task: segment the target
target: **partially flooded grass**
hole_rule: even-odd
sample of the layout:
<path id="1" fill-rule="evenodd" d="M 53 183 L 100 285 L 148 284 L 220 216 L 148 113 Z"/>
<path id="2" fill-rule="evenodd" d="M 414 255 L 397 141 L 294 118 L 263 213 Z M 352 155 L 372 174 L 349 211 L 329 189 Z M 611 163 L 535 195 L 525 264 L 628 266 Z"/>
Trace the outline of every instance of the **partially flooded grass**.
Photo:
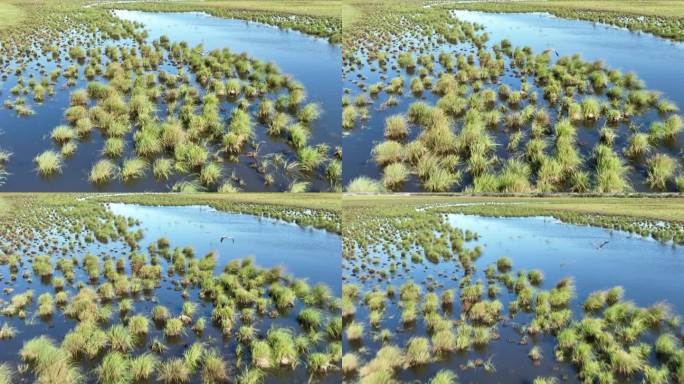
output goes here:
<path id="1" fill-rule="evenodd" d="M 223 185 L 235 185 L 235 188 L 285 190 L 294 185 L 303 190 L 340 190 L 341 174 L 325 171 L 339 159 L 332 144 L 317 144 L 315 152 L 309 149 L 314 123 L 324 112 L 318 103 L 309 102 L 303 85 L 279 69 L 277 65 L 225 49 L 208 50 L 163 36 L 153 41 L 142 24 L 121 20 L 105 7 L 82 7 L 79 1 L 72 1 L 60 11 L 47 4 L 37 5 L 31 19 L 37 25 L 46 22 L 45 32 L 22 27 L 22 34 L 3 30 L 3 52 L 11 61 L 0 73 L 7 88 L 5 107 L 14 109 L 20 117 L 33 115 L 35 106 L 40 114 L 42 104 L 55 103 L 62 92 L 68 93 L 68 105 L 47 133 L 55 147 L 35 156 L 40 175 L 57 177 L 63 163 L 65 172 L 84 171 L 67 166 L 82 148 L 90 148 L 89 143 L 102 140 L 101 159 L 87 178 L 94 184 L 104 184 L 118 175 L 123 183 L 150 178 L 169 180 L 187 185 L 202 185 L 205 190 L 216 191 Z M 332 38 L 340 31 L 333 17 L 296 15 L 292 18 L 265 10 L 248 11 L 209 7 L 208 11 L 219 16 L 253 20 L 287 28 L 301 29 L 311 34 Z M 237 169 L 243 167 L 251 169 L 255 176 L 244 177 Z M 206 9 L 202 4 L 187 5 L 193 10 Z M 11 160 L 8 154 L 1 162 L 3 168 Z M 108 171 L 114 168 L 122 170 L 115 175 Z M 160 11 L 171 10 L 160 4 Z M 24 49 L 13 49 L 19 42 Z M 0 173 L 5 180 L 12 175 Z M 248 181 L 264 185 L 246 185 Z"/>
<path id="2" fill-rule="evenodd" d="M 325 284 L 308 284 L 307 279 L 288 275 L 282 267 L 262 268 L 251 258 L 233 258 L 221 266 L 216 254 L 196 255 L 191 244 L 176 244 L 171 233 L 144 246 L 145 232 L 138 221 L 113 214 L 99 200 L 106 196 L 86 195 L 54 195 L 32 196 L 17 194 L 1 196 L 2 201 L 17 209 L 0 215 L 3 225 L 0 273 L 11 282 L 0 305 L 5 320 L 0 328 L 0 342 L 19 346 L 13 351 L 6 351 L 0 371 L 0 378 L 9 382 L 17 380 L 68 384 L 82 382 L 114 383 L 148 381 L 169 383 L 190 382 L 226 382 L 231 377 L 240 377 L 240 382 L 260 383 L 266 379 L 280 381 L 333 381 L 340 368 L 342 324 L 338 309 L 339 301 Z M 339 228 L 332 197 L 278 197 L 248 194 L 231 198 L 204 197 L 221 210 L 248 213 L 327 228 Z M 185 196 L 160 195 L 134 197 L 166 204 L 202 204 Z"/>
<path id="3" fill-rule="evenodd" d="M 489 192 L 584 192 L 677 191 L 674 182 L 664 183 L 650 179 L 648 157 L 656 155 L 675 157 L 681 152 L 683 126 L 678 106 L 654 90 L 648 90 L 635 73 L 624 73 L 599 61 L 590 62 L 577 55 L 559 56 L 551 49 L 537 53 L 528 47 L 516 46 L 514 40 L 491 41 L 485 26 L 460 20 L 449 9 L 475 7 L 480 5 L 433 4 L 423 7 L 406 3 L 351 4 L 357 11 L 344 42 L 343 67 L 343 127 L 350 135 L 362 136 L 369 144 L 367 158 L 375 162 L 377 167 L 363 167 L 365 174 L 359 174 L 359 169 L 350 169 L 347 189 L 358 177 L 375 177 L 382 182 L 395 180 L 399 162 L 410 174 L 403 186 L 392 186 L 393 190 Z M 678 168 L 668 179 L 680 176 Z M 396 174 L 384 176 L 388 169 Z"/>
<path id="4" fill-rule="evenodd" d="M 584 382 L 678 382 L 682 366 L 675 357 L 683 349 L 679 339 L 671 335 L 681 332 L 678 314 L 664 301 L 641 307 L 630 301 L 629 292 L 618 286 L 580 296 L 580 288 L 572 277 L 548 282 L 542 269 L 521 270 L 513 258 L 503 256 L 483 263 L 484 244 L 492 240 L 448 222 L 445 214 L 456 212 L 496 216 L 552 215 L 565 221 L 625 230 L 680 245 L 684 231 L 681 220 L 660 221 L 655 216 L 650 219 L 606 214 L 605 209 L 641 212 L 642 203 L 665 209 L 681 205 L 681 199 L 593 199 L 571 198 L 575 211 L 600 207 L 593 214 L 562 209 L 562 199 L 508 198 L 425 196 L 345 196 L 343 239 L 343 290 L 341 306 L 344 325 L 342 371 L 347 381 L 372 383 L 393 381 L 454 382 L 459 375 L 476 382 L 506 380 L 513 374 L 525 381 L 537 383 L 556 383 L 566 380 Z M 529 360 L 529 368 L 522 365 L 517 353 Z"/>

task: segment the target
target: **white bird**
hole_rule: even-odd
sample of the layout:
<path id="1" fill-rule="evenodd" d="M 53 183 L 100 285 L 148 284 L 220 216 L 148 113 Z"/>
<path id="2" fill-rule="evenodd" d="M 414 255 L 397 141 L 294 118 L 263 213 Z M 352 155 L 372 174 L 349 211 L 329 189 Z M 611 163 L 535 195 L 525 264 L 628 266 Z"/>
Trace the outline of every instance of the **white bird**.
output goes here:
<path id="1" fill-rule="evenodd" d="M 223 239 L 228 239 L 232 240 L 233 244 L 235 240 L 232 236 L 229 236 L 225 235 L 220 238 L 220 242 L 222 242 L 225 240 Z"/>

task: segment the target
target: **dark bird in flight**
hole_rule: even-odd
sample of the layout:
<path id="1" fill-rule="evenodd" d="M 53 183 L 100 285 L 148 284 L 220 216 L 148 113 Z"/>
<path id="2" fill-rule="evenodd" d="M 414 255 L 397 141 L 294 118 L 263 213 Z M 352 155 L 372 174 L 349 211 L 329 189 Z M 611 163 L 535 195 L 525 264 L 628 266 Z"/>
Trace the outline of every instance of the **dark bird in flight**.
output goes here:
<path id="1" fill-rule="evenodd" d="M 604 247 L 604 246 L 610 242 L 611 241 L 607 240 L 603 242 L 598 245 L 595 246 L 595 249 L 600 249 Z"/>
<path id="2" fill-rule="evenodd" d="M 234 243 L 235 239 L 231 236 L 226 236 L 228 235 L 224 236 L 223 235 L 220 239 L 221 244 L 225 239 L 229 239 L 233 241 L 231 242 Z"/>

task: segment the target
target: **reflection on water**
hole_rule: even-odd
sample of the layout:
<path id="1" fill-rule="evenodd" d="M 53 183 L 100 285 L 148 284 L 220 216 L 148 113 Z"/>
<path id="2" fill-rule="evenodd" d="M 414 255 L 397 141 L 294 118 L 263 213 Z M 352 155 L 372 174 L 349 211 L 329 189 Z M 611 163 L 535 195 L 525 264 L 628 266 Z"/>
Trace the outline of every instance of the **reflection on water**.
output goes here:
<path id="1" fill-rule="evenodd" d="M 529 270 L 535 268 L 543 270 L 547 281 L 556 281 L 568 276 L 575 277 L 578 296 L 581 300 L 591 292 L 621 285 L 625 288 L 627 297 L 643 307 L 665 299 L 678 311 L 684 311 L 684 298 L 680 293 L 684 288 L 684 282 L 681 278 L 684 273 L 684 247 L 678 247 L 622 232 L 587 226 L 580 226 L 564 223 L 548 217 L 514 218 L 497 218 L 452 214 L 447 218 L 453 226 L 477 232 L 481 237 L 479 243 L 483 245 L 485 251 L 480 261 L 486 266 L 504 255 L 513 259 L 514 267 Z"/>
<path id="2" fill-rule="evenodd" d="M 670 303 L 675 313 L 684 310 L 684 297 L 680 294 L 684 287 L 684 249 L 627 233 L 600 228 L 567 224 L 550 217 L 514 217 L 510 218 L 486 217 L 458 214 L 448 214 L 447 221 L 456 228 L 477 233 L 480 237 L 463 245 L 470 250 L 479 244 L 484 251 L 477 261 L 472 281 L 488 282 L 483 270 L 505 255 L 513 261 L 513 271 L 540 269 L 544 275 L 544 281 L 539 289 L 548 290 L 564 277 L 574 277 L 577 297 L 570 303 L 576 320 L 583 315 L 582 304 L 591 292 L 621 285 L 625 290 L 625 299 L 645 307 L 663 301 Z M 496 298 L 502 302 L 506 318 L 496 327 L 500 337 L 484 347 L 476 347 L 463 352 L 455 352 L 426 365 L 400 370 L 397 375 L 403 382 L 425 382 L 443 368 L 457 372 L 461 383 L 531 383 L 536 377 L 547 376 L 563 378 L 562 382 L 579 383 L 576 369 L 568 362 L 557 362 L 553 356 L 557 341 L 551 334 L 528 335 L 523 327 L 533 319 L 534 313 L 519 312 L 512 319 L 508 318 L 508 304 L 517 296 L 503 288 Z M 391 285 L 398 289 L 404 283 L 411 280 L 421 285 L 424 294 L 433 289 L 438 296 L 445 289 L 454 289 L 458 298 L 464 273 L 458 261 L 453 258 L 435 263 L 425 261 L 421 263 L 401 262 L 399 252 L 382 250 L 378 247 L 370 249 L 367 260 L 378 258 L 378 263 L 367 267 L 387 271 L 391 263 L 400 263 L 395 272 L 383 279 L 358 277 L 364 273 L 352 273 L 350 261 L 344 260 L 343 274 L 347 282 L 363 286 L 364 293 L 375 287 L 382 290 Z M 380 327 L 368 327 L 368 306 L 358 305 L 354 320 L 367 324 L 368 334 L 360 343 L 350 343 L 345 337 L 344 342 L 345 351 L 354 351 L 369 361 L 384 344 L 377 337 L 381 329 L 390 329 L 393 334 L 391 344 L 405 347 L 410 338 L 420 336 L 431 338 L 425 321 L 421 319 L 408 327 L 401 322 L 402 307 L 398 297 L 389 297 Z M 467 361 L 486 361 L 490 359 L 497 371 L 486 373 L 483 368 L 466 368 Z M 540 348 L 544 357 L 539 366 L 532 365 L 528 353 L 534 344 Z M 452 310 L 444 310 L 444 314 L 454 321 L 462 316 L 460 305 L 456 304 Z M 657 365 L 654 352 L 648 358 L 649 364 Z M 630 381 L 624 378 L 620 382 L 639 383 L 640 377 Z"/>
<path id="3" fill-rule="evenodd" d="M 175 246 L 193 245 L 197 255 L 201 256 L 211 251 L 218 251 L 217 273 L 221 271 L 227 262 L 232 259 L 253 256 L 258 265 L 267 268 L 280 265 L 297 278 L 308 278 L 311 285 L 321 282 L 329 285 L 336 295 L 341 295 L 341 283 L 339 273 L 339 268 L 341 261 L 341 240 L 338 236 L 322 230 L 300 227 L 295 224 L 243 214 L 221 212 L 206 206 L 184 206 L 172 207 L 131 205 L 115 203 L 109 205 L 110 210 L 115 214 L 139 220 L 145 233 L 142 243 L 142 248 L 162 237 L 167 237 Z"/>
<path id="4" fill-rule="evenodd" d="M 631 32 L 627 30 L 591 22 L 558 18 L 545 13 L 490 13 L 466 11 L 454 11 L 454 15 L 459 19 L 484 25 L 492 44 L 507 38 L 517 46 L 530 46 L 535 53 L 551 49 L 555 50 L 560 56 L 578 54 L 586 61 L 602 60 L 611 67 L 625 72 L 634 71 L 645 81 L 647 88 L 661 91 L 668 98 L 677 103 L 680 107 L 684 107 L 684 78 L 681 74 L 681 69 L 684 65 L 684 44 L 673 42 L 648 34 Z"/>
<path id="5" fill-rule="evenodd" d="M 227 48 L 235 54 L 244 52 L 258 60 L 275 63 L 283 73 L 302 83 L 307 91 L 308 101 L 318 103 L 323 111 L 322 116 L 312 124 L 309 144 L 327 143 L 331 147 L 340 145 L 341 91 L 339 84 L 329 79 L 339 79 L 341 70 L 341 48 L 330 44 L 325 40 L 256 23 L 219 18 L 199 13 L 148 13 L 128 11 L 116 11 L 117 15 L 124 19 L 143 23 L 149 35 L 148 43 L 164 34 L 172 41 L 186 41 L 191 47 L 202 43 L 206 51 Z M 42 178 L 37 174 L 34 157 L 47 149 L 55 149 L 50 134 L 52 129 L 64 123 L 63 113 L 69 105 L 69 92 L 86 86 L 88 81 L 81 76 L 73 87 L 67 88 L 62 78 L 57 82 L 55 95 L 47 97 L 43 103 L 28 102 L 35 111 L 35 115 L 17 118 L 15 110 L 0 107 L 0 149 L 14 153 L 5 168 L 9 174 L 5 184 L 0 187 L 4 191 L 168 191 L 177 181 L 188 180 L 192 176 L 172 175 L 168 181 L 157 181 L 152 176 L 129 183 L 113 180 L 105 185 L 95 186 L 88 181 L 88 173 L 95 162 L 103 157 L 104 136 L 96 129 L 90 136 L 79 141 L 76 153 L 65 161 L 62 173 L 52 178 Z M 249 191 L 280 191 L 286 189 L 290 182 L 277 175 L 274 184 L 265 185 L 263 176 L 254 169 L 249 158 L 243 155 L 238 163 L 225 163 L 224 177 L 235 175 L 245 182 L 242 189 Z M 69 60 L 56 61 L 42 55 L 28 64 L 23 78 L 37 77 L 72 64 Z M 282 140 L 274 139 L 266 134 L 265 127 L 260 125 L 256 130 L 256 141 L 261 143 L 261 154 L 281 152 L 292 155 L 290 147 Z M 0 94 L 3 100 L 12 98 L 10 89 L 16 85 L 18 76 L 12 75 L 0 81 Z M 312 178 L 311 191 L 329 190 L 328 182 L 317 176 Z M 175 63 L 165 60 L 158 69 L 175 74 L 177 70 Z M 123 158 L 133 156 L 134 142 L 129 136 L 126 141 Z M 75 31 L 66 31 L 63 38 L 73 40 L 84 38 Z M 221 111 L 223 122 L 227 121 L 231 107 L 224 104 Z M 122 40 L 115 45 L 134 47 L 134 42 Z M 112 40 L 103 40 L 102 47 L 113 44 Z M 164 117 L 166 105 L 162 105 L 160 113 Z M 92 80 L 103 81 L 102 76 L 95 76 Z"/>

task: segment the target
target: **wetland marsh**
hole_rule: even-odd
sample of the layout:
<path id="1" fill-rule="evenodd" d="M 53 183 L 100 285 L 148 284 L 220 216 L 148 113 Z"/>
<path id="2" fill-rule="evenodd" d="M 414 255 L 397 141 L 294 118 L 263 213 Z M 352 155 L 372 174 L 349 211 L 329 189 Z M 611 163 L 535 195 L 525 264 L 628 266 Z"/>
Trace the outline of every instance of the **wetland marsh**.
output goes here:
<path id="1" fill-rule="evenodd" d="M 344 47 L 343 146 L 347 149 L 344 182 L 348 192 L 372 191 L 571 192 L 679 191 L 684 185 L 682 170 L 683 126 L 678 106 L 684 99 L 681 93 L 681 77 L 676 69 L 683 63 L 681 43 L 674 43 L 646 34 L 637 34 L 617 28 L 535 14 L 493 14 L 449 9 L 449 3 L 429 8 L 417 8 L 404 4 L 374 8 L 358 21 Z"/>
<path id="2" fill-rule="evenodd" d="M 679 315 L 684 304 L 679 294 L 684 263 L 683 247 L 668 239 L 657 240 L 645 233 L 639 235 L 638 228 L 665 228 L 683 240 L 684 223 L 596 214 L 589 225 L 585 216 L 563 211 L 553 198 L 544 201 L 486 198 L 397 197 L 393 198 L 353 196 L 344 204 L 344 229 L 342 317 L 344 325 L 342 369 L 346 381 L 363 383 L 406 382 L 456 383 L 461 382 L 538 383 L 580 382 L 585 383 L 653 383 L 682 382 L 684 366 Z M 537 215 L 538 209 L 556 217 Z M 637 202 L 623 199 L 623 207 Z"/>
<path id="3" fill-rule="evenodd" d="M 340 122 L 339 85 L 325 80 L 340 77 L 340 47 L 323 38 L 244 20 L 225 19 L 196 12 L 180 13 L 153 13 L 80 7 L 62 21 L 63 31 L 21 36 L 22 47 L 3 44 L 0 90 L 5 107 L 0 110 L 2 191 L 328 191 L 340 189 L 341 163 Z"/>
<path id="4" fill-rule="evenodd" d="M 161 206 L 134 205 L 80 198 L 76 195 L 49 195 L 38 197 L 3 195 L 3 204 L 15 209 L 10 215 L 3 209 L 0 262 L 3 291 L 0 301 L 2 360 L 0 379 L 3 383 L 27 380 L 39 383 L 113 383 L 138 382 L 187 383 L 338 382 L 341 348 L 340 288 L 339 271 L 341 240 L 337 234 L 271 217 L 294 217 L 298 211 L 311 217 L 327 216 L 336 221 L 334 210 L 303 209 L 274 196 L 271 203 L 234 203 L 250 213 L 192 205 L 192 200 L 168 200 Z M 154 198 L 162 202 L 166 199 L 160 194 Z"/>

